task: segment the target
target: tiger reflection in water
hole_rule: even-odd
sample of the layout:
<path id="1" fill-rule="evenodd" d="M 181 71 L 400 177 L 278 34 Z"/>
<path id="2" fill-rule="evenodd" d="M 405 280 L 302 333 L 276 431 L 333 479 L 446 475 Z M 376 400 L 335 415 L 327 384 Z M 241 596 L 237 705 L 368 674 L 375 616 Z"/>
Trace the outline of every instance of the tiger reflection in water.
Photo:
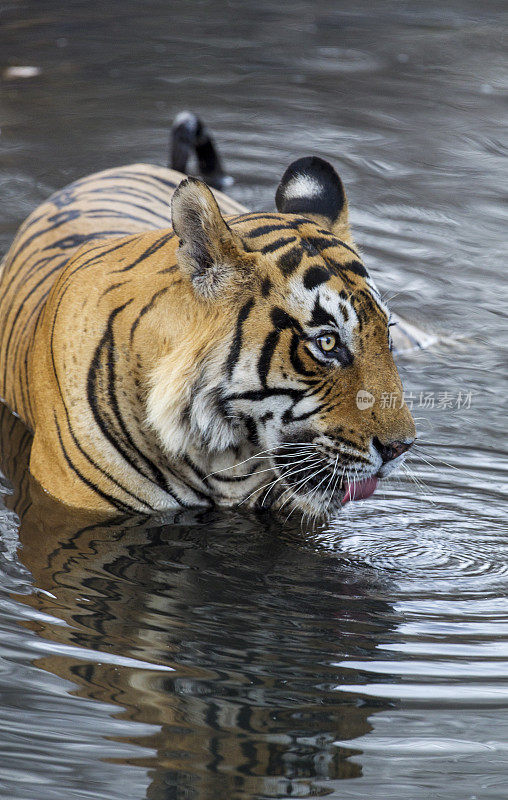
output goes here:
<path id="1" fill-rule="evenodd" d="M 20 516 L 20 557 L 42 592 L 18 598 L 36 610 L 64 620 L 65 626 L 42 621 L 27 623 L 38 635 L 57 643 L 83 648 L 80 656 L 45 655 L 35 661 L 37 667 L 74 682 L 78 696 L 117 705 L 119 718 L 159 726 L 156 734 L 128 738 L 129 743 L 156 751 L 121 761 L 148 769 L 148 800 L 204 800 L 320 796 L 339 791 L 336 781 L 360 777 L 361 765 L 335 741 L 353 740 L 371 731 L 369 717 L 386 706 L 337 691 L 338 685 L 357 681 L 356 673 L 335 665 L 350 657 L 357 658 L 374 649 L 394 623 L 394 610 L 381 600 L 372 599 L 375 579 L 356 565 L 352 568 L 317 548 L 316 542 L 285 526 L 264 511 L 261 516 L 185 511 L 168 523 L 140 523 L 134 518 L 100 521 L 58 506 L 29 479 L 25 465 L 31 436 L 4 408 L 1 415 L 4 468 L 16 490 L 5 503 Z M 113 663 L 96 663 L 86 652 L 104 652 Z M 100 786 L 101 767 L 93 773 Z M 137 659 L 132 666 L 125 659 Z"/>

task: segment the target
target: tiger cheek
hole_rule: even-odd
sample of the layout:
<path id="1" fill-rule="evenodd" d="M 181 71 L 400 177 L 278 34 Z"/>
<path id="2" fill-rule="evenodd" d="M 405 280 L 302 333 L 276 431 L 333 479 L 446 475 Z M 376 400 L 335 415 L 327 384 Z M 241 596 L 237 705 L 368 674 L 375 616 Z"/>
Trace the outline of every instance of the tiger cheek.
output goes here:
<path id="1" fill-rule="evenodd" d="M 347 430 L 350 432 L 356 425 L 355 415 L 348 392 L 341 387 L 337 393 L 333 395 L 333 399 L 330 397 L 330 407 L 326 417 L 326 425 L 328 433 L 333 432 L 334 434 Z"/>

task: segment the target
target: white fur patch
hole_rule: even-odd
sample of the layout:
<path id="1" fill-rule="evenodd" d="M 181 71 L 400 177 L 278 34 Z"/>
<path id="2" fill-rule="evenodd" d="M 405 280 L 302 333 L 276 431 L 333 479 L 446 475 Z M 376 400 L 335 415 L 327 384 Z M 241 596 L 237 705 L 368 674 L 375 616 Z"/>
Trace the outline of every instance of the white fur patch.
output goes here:
<path id="1" fill-rule="evenodd" d="M 303 197 L 313 198 L 318 197 L 323 194 L 323 185 L 316 179 L 308 175 L 302 174 L 291 179 L 284 189 L 284 199 L 291 199 Z"/>
<path id="2" fill-rule="evenodd" d="M 222 365 L 223 359 L 222 351 L 209 354 L 199 362 L 183 344 L 160 360 L 150 376 L 150 385 L 146 405 L 147 413 L 146 422 L 157 433 L 163 449 L 168 456 L 181 457 L 191 446 L 205 449 L 210 452 L 219 452 L 238 444 L 238 427 L 235 422 L 224 417 L 218 408 L 216 399 L 221 390 L 223 379 Z M 202 371 L 201 381 L 197 380 Z"/>

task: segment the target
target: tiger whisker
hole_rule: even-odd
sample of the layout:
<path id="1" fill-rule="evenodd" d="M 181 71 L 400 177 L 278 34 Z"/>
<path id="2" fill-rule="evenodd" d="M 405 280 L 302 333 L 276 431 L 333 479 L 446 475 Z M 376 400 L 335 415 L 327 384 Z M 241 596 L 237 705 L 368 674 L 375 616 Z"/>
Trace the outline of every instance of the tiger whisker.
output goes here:
<path id="1" fill-rule="evenodd" d="M 308 467 L 312 461 L 310 460 L 308 465 L 307 465 L 301 469 L 294 470 L 283 474 L 277 477 L 277 479 L 273 481 L 271 485 L 266 492 L 261 502 L 263 506 L 265 501 L 268 494 L 275 485 L 281 480 L 285 478 L 292 477 L 292 476 L 308 469 Z M 299 462 L 299 464 L 294 466 L 300 466 L 304 462 Z M 317 463 L 320 464 L 319 460 Z"/>
<path id="2" fill-rule="evenodd" d="M 407 464 L 403 463 L 402 466 L 404 474 L 412 481 L 421 494 L 431 495 L 431 496 L 435 494 L 425 482 L 418 478 Z"/>
<path id="3" fill-rule="evenodd" d="M 250 473 L 248 473 L 244 476 L 241 477 L 249 478 L 254 477 L 254 476 L 268 472 L 273 472 L 274 470 L 274 466 L 270 466 L 265 469 L 258 470 L 254 472 Z M 211 476 L 215 475 L 217 473 L 212 473 Z M 299 463 L 303 463 L 300 460 Z"/>
<path id="4" fill-rule="evenodd" d="M 260 451 L 241 461 L 229 466 L 212 472 L 205 476 L 205 478 L 211 477 L 216 474 L 230 470 L 240 466 L 254 459 L 267 458 L 267 456 L 262 454 L 269 454 L 284 447 L 294 447 L 299 446 L 307 448 L 313 447 L 317 449 L 317 445 L 308 442 L 304 443 L 295 442 L 297 443 L 293 443 L 281 444 L 275 447 Z"/>
<path id="5" fill-rule="evenodd" d="M 328 467 L 329 467 L 329 462 L 326 462 L 325 466 L 312 475 L 305 479 L 303 479 L 299 482 L 298 482 L 294 488 L 294 494 L 298 494 L 301 490 L 304 485 L 310 480 L 315 477 Z M 325 477 L 323 480 L 326 480 L 326 475 Z M 324 481 L 321 481 L 320 485 Z M 291 515 L 288 515 L 288 519 L 289 517 Z M 305 513 L 304 516 L 305 519 Z"/>
<path id="6" fill-rule="evenodd" d="M 289 490 L 293 491 L 295 496 L 305 484 L 306 483 L 320 473 L 329 466 L 329 462 L 326 462 L 325 466 L 315 473 L 307 478 L 303 478 L 298 481 L 294 487 L 289 487 L 285 491 L 281 496 L 281 497 Z M 287 500 L 279 507 L 282 508 L 286 504 Z M 319 460 L 323 462 L 323 459 Z"/>
<path id="7" fill-rule="evenodd" d="M 325 508 L 325 513 L 328 509 L 331 501 L 335 494 L 339 480 L 341 477 L 341 473 L 337 470 L 337 466 L 339 455 L 337 455 L 336 460 L 334 466 L 334 474 L 336 473 L 335 481 L 328 500 L 327 504 Z M 342 471 L 342 476 L 344 475 L 345 469 L 344 467 Z"/>
<path id="8" fill-rule="evenodd" d="M 306 499 L 309 504 L 314 496 L 318 491 L 320 487 L 325 481 L 327 476 L 325 476 L 315 488 L 310 493 Z M 333 478 L 333 472 L 329 479 L 326 489 L 322 492 L 326 492 L 330 484 L 330 482 Z M 303 516 L 304 520 L 308 513 L 310 520 L 312 517 L 312 512 L 306 512 Z M 317 517 L 317 512 L 315 512 L 313 516 L 315 521 Z"/>
<path id="9" fill-rule="evenodd" d="M 475 477 L 475 475 L 462 468 L 460 468 L 434 456 L 434 460 L 436 463 L 440 463 L 450 468 L 470 476 L 471 477 Z M 419 458 L 426 463 L 429 467 L 434 467 L 435 465 L 421 454 L 419 451 L 416 453 L 416 457 Z"/>
<path id="10" fill-rule="evenodd" d="M 268 491 L 280 480 L 285 476 L 283 474 L 272 481 L 270 481 L 263 486 L 257 487 L 246 497 L 242 500 L 240 504 L 244 503 L 257 492 L 260 492 L 267 487 L 270 487 Z M 309 467 L 307 466 L 300 468 L 302 469 L 297 472 L 306 470 Z M 301 460 L 297 466 L 301 466 L 302 463 Z M 289 473 L 289 475 L 297 473 Z"/>

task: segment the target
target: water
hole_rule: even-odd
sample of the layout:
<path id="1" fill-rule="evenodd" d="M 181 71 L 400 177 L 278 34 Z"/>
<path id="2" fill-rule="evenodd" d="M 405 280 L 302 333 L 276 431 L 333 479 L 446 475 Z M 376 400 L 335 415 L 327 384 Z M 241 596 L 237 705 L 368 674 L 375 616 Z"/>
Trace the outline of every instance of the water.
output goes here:
<path id="1" fill-rule="evenodd" d="M 238 179 L 230 194 L 250 208 L 272 208 L 275 186 L 290 160 L 308 152 L 330 158 L 338 166 L 348 189 L 358 243 L 395 311 L 448 339 L 438 347 L 399 362 L 406 388 L 412 394 L 421 445 L 409 461 L 417 483 L 403 473 L 367 502 L 351 504 L 338 522 L 312 530 L 292 517 L 286 525 L 268 516 L 201 514 L 142 522 L 133 518 L 110 525 L 64 513 L 29 488 L 24 458 L 29 441 L 21 426 L 2 414 L 3 457 L 14 469 L 14 495 L 6 494 L 0 521 L 1 642 L 0 797 L 15 800 L 107 799 L 112 800 L 258 800 L 262 798 L 325 796 L 342 800 L 505 800 L 508 795 L 508 536 L 506 521 L 506 273 L 502 249 L 506 65 L 501 42 L 507 7 L 501 2 L 292 2 L 109 2 L 37 3 L 6 2 L 0 15 L 1 66 L 37 66 L 39 75 L 1 80 L 1 248 L 5 251 L 20 220 L 53 190 L 94 170 L 134 161 L 164 162 L 169 119 L 183 107 L 199 111 L 215 131 L 229 171 Z"/>

